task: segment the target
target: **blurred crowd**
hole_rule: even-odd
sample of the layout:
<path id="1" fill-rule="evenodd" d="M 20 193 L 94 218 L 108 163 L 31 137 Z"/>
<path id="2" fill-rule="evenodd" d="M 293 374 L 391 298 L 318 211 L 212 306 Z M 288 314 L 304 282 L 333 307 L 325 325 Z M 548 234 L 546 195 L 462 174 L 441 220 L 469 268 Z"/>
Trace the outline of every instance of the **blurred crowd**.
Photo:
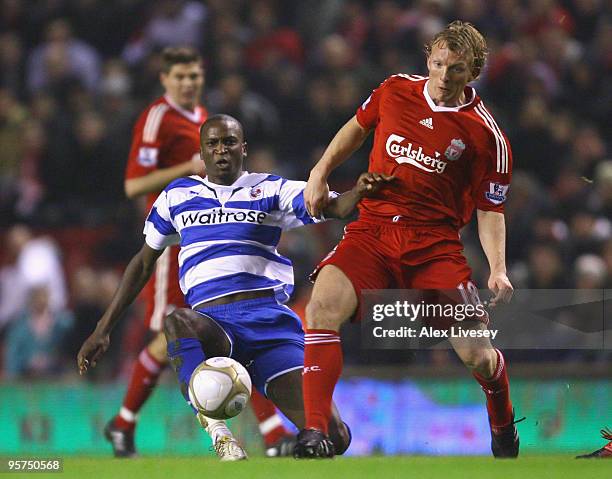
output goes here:
<path id="1" fill-rule="evenodd" d="M 514 151 L 514 175 L 507 208 L 509 277 L 518 288 L 610 288 L 612 284 L 612 161 L 610 154 L 612 90 L 612 21 L 608 0 L 296 0 L 0 0 L 0 238 L 3 242 L 0 268 L 0 370 L 5 377 L 40 377 L 72 369 L 74 354 L 109 300 L 127 260 L 141 243 L 142 210 L 124 197 L 123 176 L 136 114 L 161 93 L 158 77 L 161 49 L 167 45 L 194 44 L 205 57 L 206 81 L 203 102 L 211 113 L 228 113 L 243 121 L 250 149 L 247 170 L 269 171 L 302 180 L 336 131 L 385 77 L 398 72 L 426 74 L 423 44 L 453 18 L 473 22 L 486 36 L 490 49 L 487 69 L 474 86 L 509 137 Z M 289 233 L 282 242 L 283 252 L 294 260 L 298 286 L 294 305 L 300 311 L 308 294 L 307 274 L 340 238 L 342 224 L 328 224 Z M 136 340 L 143 325 L 137 320 L 128 320 L 114 338 L 114 353 L 102 377 L 121 375 L 123 362 L 140 350 Z M 462 234 L 478 285 L 486 285 L 488 269 L 472 224 Z M 367 145 L 332 176 L 332 187 L 345 190 L 367 166 Z M 348 342 L 348 361 L 357 361 L 358 340 Z M 603 352 L 578 359 L 610 357 Z"/>

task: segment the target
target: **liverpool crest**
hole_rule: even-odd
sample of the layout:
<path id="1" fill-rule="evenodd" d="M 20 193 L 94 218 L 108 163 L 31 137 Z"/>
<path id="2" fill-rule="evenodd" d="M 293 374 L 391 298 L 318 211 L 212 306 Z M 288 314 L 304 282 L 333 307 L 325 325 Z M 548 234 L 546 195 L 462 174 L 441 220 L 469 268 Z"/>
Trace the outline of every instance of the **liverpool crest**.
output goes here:
<path id="1" fill-rule="evenodd" d="M 450 161 L 455 161 L 459 159 L 465 149 L 465 145 L 461 139 L 452 139 L 450 144 L 447 148 L 445 152 L 446 158 Z"/>

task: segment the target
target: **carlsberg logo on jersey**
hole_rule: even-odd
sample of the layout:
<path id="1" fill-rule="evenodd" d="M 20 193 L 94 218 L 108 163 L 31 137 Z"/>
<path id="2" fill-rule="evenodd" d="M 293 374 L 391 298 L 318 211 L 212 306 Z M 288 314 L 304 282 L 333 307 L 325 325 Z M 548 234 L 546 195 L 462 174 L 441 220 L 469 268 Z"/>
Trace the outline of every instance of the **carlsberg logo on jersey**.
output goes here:
<path id="1" fill-rule="evenodd" d="M 423 148 L 419 145 L 417 149 L 411 142 L 404 146 L 400 143 L 406 139 L 403 137 L 392 133 L 388 138 L 386 144 L 386 153 L 399 164 L 408 163 L 424 171 L 431 173 L 435 172 L 439 174 L 443 173 L 448 163 L 439 159 L 439 153 L 435 151 L 436 158 L 423 154 Z"/>
<path id="2" fill-rule="evenodd" d="M 177 216 L 184 227 L 199 225 L 209 225 L 227 223 L 244 223 L 263 224 L 266 217 L 267 213 L 259 211 L 242 211 L 238 210 L 232 211 L 224 211 L 220 209 L 218 210 L 210 210 L 198 212 L 191 211 L 182 213 Z"/>

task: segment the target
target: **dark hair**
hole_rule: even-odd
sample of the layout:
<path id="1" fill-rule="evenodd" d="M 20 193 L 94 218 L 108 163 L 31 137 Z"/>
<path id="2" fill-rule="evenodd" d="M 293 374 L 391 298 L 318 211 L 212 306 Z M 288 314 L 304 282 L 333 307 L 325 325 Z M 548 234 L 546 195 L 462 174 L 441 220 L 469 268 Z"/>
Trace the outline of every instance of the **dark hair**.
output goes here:
<path id="1" fill-rule="evenodd" d="M 182 46 L 180 47 L 167 47 L 161 52 L 162 68 L 162 72 L 168 73 L 174 64 L 183 64 L 196 62 L 202 64 L 202 58 L 198 51 L 191 47 L 186 47 Z"/>
<path id="2" fill-rule="evenodd" d="M 200 127 L 200 139 L 202 137 L 204 130 L 208 128 L 211 124 L 216 123 L 228 122 L 229 123 L 235 123 L 238 127 L 242 135 L 244 141 L 244 130 L 243 126 L 240 121 L 236 119 L 236 118 L 226 114 L 215 114 L 207 119 Z"/>
<path id="3" fill-rule="evenodd" d="M 445 44 L 450 50 L 458 54 L 464 54 L 469 56 L 471 60 L 471 70 L 473 79 L 478 78 L 485 64 L 488 51 L 486 41 L 480 32 L 470 23 L 457 20 L 447 25 L 445 29 L 435 35 L 425 46 L 425 52 L 428 58 L 431 53 L 433 45 Z"/>

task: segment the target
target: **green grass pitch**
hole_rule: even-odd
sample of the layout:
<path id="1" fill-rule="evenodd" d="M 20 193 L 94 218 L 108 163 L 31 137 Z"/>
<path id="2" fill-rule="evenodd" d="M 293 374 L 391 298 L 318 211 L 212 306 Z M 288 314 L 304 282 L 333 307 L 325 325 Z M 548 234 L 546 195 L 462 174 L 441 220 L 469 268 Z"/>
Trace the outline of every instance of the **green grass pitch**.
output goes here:
<path id="1" fill-rule="evenodd" d="M 495 478 L 512 479 L 556 478 L 571 479 L 610 479 L 612 475 L 612 460 L 576 460 L 572 457 L 558 455 L 554 456 L 525 456 L 515 460 L 497 460 L 487 457 L 391 457 L 337 458 L 331 461 L 298 461 L 291 459 L 267 459 L 259 457 L 237 463 L 220 463 L 214 458 L 149 457 L 127 460 L 120 460 L 109 458 L 65 458 L 63 473 L 53 474 L 36 473 L 27 477 L 52 476 L 63 479 L 71 478 L 88 479 L 119 478 L 146 479 L 164 478 L 179 479 L 212 478 L 225 479 L 241 478 L 248 479 L 268 479 L 272 478 L 309 479 L 315 478 L 352 479 L 362 478 L 375 479 L 409 478 L 424 479 L 491 479 Z M 10 473 L 7 477 L 20 477 L 25 475 Z"/>

